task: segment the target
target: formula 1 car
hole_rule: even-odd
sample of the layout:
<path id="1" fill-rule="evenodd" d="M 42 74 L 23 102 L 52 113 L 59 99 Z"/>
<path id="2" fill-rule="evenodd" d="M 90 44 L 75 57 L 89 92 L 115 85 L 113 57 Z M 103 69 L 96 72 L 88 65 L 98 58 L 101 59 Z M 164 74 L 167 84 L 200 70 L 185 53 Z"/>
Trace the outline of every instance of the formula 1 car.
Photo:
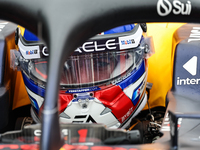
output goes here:
<path id="1" fill-rule="evenodd" d="M 144 95 L 140 93 L 144 86 L 143 85 L 147 86 L 147 104 L 141 112 L 130 121 L 133 126 L 123 129 L 115 129 L 107 128 L 103 125 L 95 124 L 96 120 L 88 115 L 86 120 L 93 122 L 93 124 L 82 123 L 64 124 L 59 123 L 59 116 L 69 119 L 68 116 L 59 115 L 58 104 L 58 97 L 60 86 L 61 66 L 74 50 L 84 52 L 93 49 L 83 46 L 94 44 L 95 51 L 109 49 L 113 49 L 113 40 L 102 41 L 106 43 L 106 47 L 98 47 L 97 43 L 89 41 L 85 42 L 89 38 L 99 33 L 121 25 L 139 22 L 167 22 L 194 22 L 198 23 L 197 17 L 200 11 L 200 3 L 196 1 L 179 1 L 161 0 L 143 1 L 139 2 L 134 0 L 130 1 L 126 0 L 122 2 L 117 0 L 103 1 L 93 1 L 89 0 L 81 1 L 27 1 L 20 0 L 16 1 L 10 1 L 0 1 L 0 17 L 6 21 L 0 21 L 1 49 L 1 69 L 0 73 L 1 77 L 1 85 L 0 110 L 2 114 L 0 126 L 0 149 L 93 149 L 198 149 L 199 145 L 199 126 L 198 99 L 199 95 L 198 88 L 199 81 L 198 76 L 198 65 L 199 31 L 200 25 L 196 24 L 172 23 L 167 23 L 147 24 L 147 32 L 144 24 L 134 25 L 137 30 L 134 34 L 144 30 L 145 34 L 153 36 L 155 44 L 155 54 L 149 59 L 148 80 L 149 84 L 142 84 L 133 92 L 136 93 L 134 101 L 140 95 Z M 22 31 L 18 31 L 17 25 L 9 22 L 7 21 L 12 21 L 25 27 L 32 32 L 36 34 L 49 49 L 49 56 L 42 64 L 48 62 L 48 73 L 47 84 L 43 86 L 43 82 L 38 82 L 37 85 L 46 87 L 44 104 L 41 107 L 41 123 L 38 122 L 28 117 L 33 117 L 30 111 L 30 102 L 25 100 L 32 97 L 30 90 L 29 95 L 25 94 L 28 80 L 24 80 L 26 87 L 21 83 L 21 73 L 9 68 L 10 62 L 12 66 L 29 66 L 24 69 L 27 75 L 33 69 L 29 62 L 10 49 L 25 48 L 19 43 L 19 37 Z M 81 108 L 87 108 L 90 99 L 83 101 L 79 101 L 78 97 L 82 99 L 89 95 L 75 94 L 74 99 L 69 105 L 77 99 L 76 103 L 80 103 Z M 128 60 L 132 57 L 119 48 L 123 53 L 109 59 L 113 61 L 122 61 L 121 56 Z M 123 121 L 130 117 L 133 109 L 129 109 L 120 119 L 122 119 L 119 127 L 123 127 Z M 141 47 L 133 52 L 134 58 L 139 58 L 136 54 L 140 56 L 142 48 L 147 48 L 145 44 L 141 43 Z M 135 38 L 122 41 L 121 45 L 135 44 L 138 41 Z M 37 54 L 37 46 L 32 49 L 24 52 L 25 55 Z M 120 84 L 122 79 L 127 79 L 132 75 L 128 75 L 116 81 L 122 88 L 125 84 Z M 40 45 L 39 49 L 41 48 L 44 55 L 47 54 L 45 47 Z M 35 70 L 38 74 L 44 78 L 46 74 Z M 140 65 L 135 69 L 141 68 L 142 64 L 147 64 L 143 61 L 140 61 Z M 101 112 L 110 113 L 110 109 L 105 109 Z M 64 64 L 67 69 L 73 66 L 68 64 Z M 10 59 L 14 57 L 18 60 L 13 62 Z M 102 62 L 103 66 L 108 65 L 108 62 Z M 32 46 L 33 42 L 29 42 L 27 46 Z M 33 99 L 32 103 L 36 108 L 36 103 Z M 79 49 L 75 49 L 80 45 L 84 45 Z M 34 65 L 41 64 L 38 60 Z M 84 116 L 74 117 L 79 119 Z M 66 14 L 74 14 L 67 17 Z M 149 83 L 153 83 L 152 89 Z M 22 94 L 18 91 L 25 91 Z M 84 91 L 89 89 L 83 88 Z M 77 93 L 81 93 L 79 89 Z"/>

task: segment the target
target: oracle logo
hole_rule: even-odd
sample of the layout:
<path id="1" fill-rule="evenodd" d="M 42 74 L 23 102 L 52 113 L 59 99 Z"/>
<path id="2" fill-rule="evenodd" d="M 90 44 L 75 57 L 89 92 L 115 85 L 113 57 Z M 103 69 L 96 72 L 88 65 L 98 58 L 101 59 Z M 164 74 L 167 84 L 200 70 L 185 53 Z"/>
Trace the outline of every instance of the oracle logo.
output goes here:
<path id="1" fill-rule="evenodd" d="M 110 50 L 114 50 L 118 49 L 118 47 L 116 43 L 118 43 L 118 40 L 116 39 L 110 39 L 108 40 L 97 41 L 93 41 L 85 42 L 82 46 L 82 47 L 77 48 L 75 51 L 75 52 L 82 53 L 100 52 Z"/>

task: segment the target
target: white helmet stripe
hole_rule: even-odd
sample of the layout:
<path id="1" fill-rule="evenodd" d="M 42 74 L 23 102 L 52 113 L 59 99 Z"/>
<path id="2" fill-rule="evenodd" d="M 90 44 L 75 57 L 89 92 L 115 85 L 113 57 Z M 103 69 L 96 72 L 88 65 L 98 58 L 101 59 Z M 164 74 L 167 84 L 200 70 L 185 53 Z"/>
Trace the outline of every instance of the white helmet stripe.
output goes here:
<path id="1" fill-rule="evenodd" d="M 28 94 L 36 100 L 39 107 L 40 108 L 43 103 L 44 99 L 44 98 L 36 94 L 30 90 L 28 90 L 30 89 L 25 86 L 28 93 Z"/>
<path id="2" fill-rule="evenodd" d="M 141 84 L 146 77 L 146 72 L 144 72 L 144 73 L 135 83 L 130 85 L 126 88 L 124 89 L 124 93 L 131 99 L 132 99 L 133 93 L 136 88 Z"/>

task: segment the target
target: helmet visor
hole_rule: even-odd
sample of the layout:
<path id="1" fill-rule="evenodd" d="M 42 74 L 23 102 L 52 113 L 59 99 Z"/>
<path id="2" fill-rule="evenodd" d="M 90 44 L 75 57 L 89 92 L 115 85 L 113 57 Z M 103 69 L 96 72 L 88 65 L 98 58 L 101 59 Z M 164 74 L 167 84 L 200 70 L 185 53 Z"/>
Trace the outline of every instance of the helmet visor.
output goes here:
<path id="1" fill-rule="evenodd" d="M 140 48 L 125 50 L 114 52 L 110 52 L 93 54 L 93 53 L 81 55 L 71 56 L 65 62 L 62 69 L 60 85 L 67 88 L 80 87 L 85 87 L 104 84 L 108 84 L 120 77 L 124 76 L 133 70 L 135 67 L 143 57 L 143 50 Z M 41 81 L 46 82 L 47 76 L 47 60 L 45 59 L 39 59 L 35 60 L 31 60 L 29 63 L 29 72 L 32 77 L 37 80 L 39 79 Z"/>

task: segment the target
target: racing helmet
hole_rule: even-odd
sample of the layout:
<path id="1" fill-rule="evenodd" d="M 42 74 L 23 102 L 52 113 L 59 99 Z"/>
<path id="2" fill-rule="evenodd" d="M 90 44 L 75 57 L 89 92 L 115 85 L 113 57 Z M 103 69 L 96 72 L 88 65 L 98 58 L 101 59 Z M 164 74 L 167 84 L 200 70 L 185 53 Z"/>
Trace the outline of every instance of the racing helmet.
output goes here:
<path id="1" fill-rule="evenodd" d="M 65 123 L 100 123 L 112 128 L 124 128 L 128 126 L 132 118 L 136 116 L 141 111 L 145 105 L 147 100 L 146 90 L 147 76 L 147 58 L 152 50 L 151 43 L 145 36 L 144 31 L 144 24 L 131 24 L 129 25 L 121 26 L 101 33 L 88 40 L 75 50 L 65 62 L 62 69 L 60 84 L 59 100 L 60 122 Z M 17 68 L 21 70 L 22 75 L 25 85 L 28 94 L 32 105 L 31 112 L 33 118 L 36 122 L 40 122 L 40 112 L 42 108 L 44 100 L 47 76 L 47 68 L 49 52 L 47 47 L 39 39 L 39 38 L 26 29 L 19 27 L 16 31 L 16 42 L 18 50 L 12 52 L 13 68 Z"/>

